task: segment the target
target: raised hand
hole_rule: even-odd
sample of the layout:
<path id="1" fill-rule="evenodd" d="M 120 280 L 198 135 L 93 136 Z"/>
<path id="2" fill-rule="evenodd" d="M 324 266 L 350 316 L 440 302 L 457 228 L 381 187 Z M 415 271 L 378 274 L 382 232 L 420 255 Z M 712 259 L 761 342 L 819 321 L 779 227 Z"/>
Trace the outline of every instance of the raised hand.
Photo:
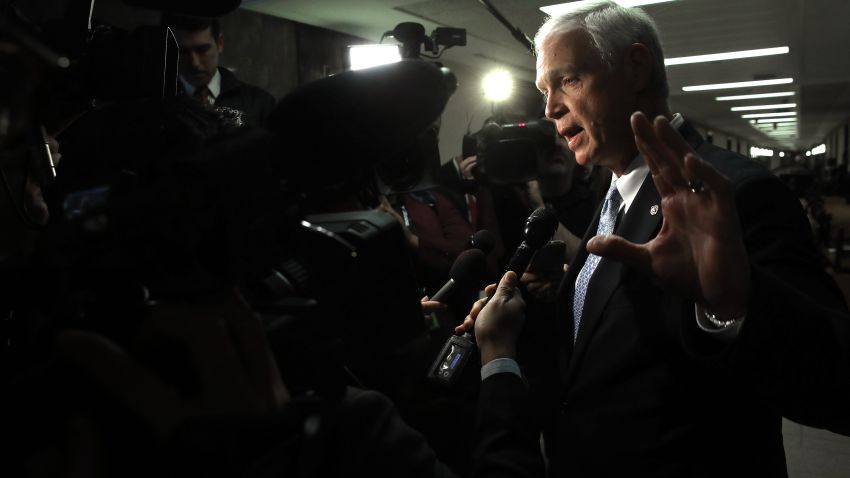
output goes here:
<path id="1" fill-rule="evenodd" d="M 632 114 L 631 123 L 637 147 L 646 160 L 656 187 L 662 199 L 663 224 L 658 235 L 646 244 L 638 245 L 616 236 L 597 237 L 588 242 L 587 249 L 592 253 L 620 261 L 651 275 L 664 287 L 691 299 L 723 317 L 741 317 L 746 311 L 750 289 L 750 269 L 733 195 L 732 182 L 706 162 L 699 158 L 687 142 L 674 130 L 666 118 L 658 117 L 652 124 L 640 111 Z"/>

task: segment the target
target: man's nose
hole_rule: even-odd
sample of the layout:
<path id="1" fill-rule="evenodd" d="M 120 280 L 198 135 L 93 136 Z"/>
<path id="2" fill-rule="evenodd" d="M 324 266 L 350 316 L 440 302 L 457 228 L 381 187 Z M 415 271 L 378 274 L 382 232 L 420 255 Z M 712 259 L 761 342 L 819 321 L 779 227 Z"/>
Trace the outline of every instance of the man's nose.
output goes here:
<path id="1" fill-rule="evenodd" d="M 569 110 L 561 95 L 558 90 L 554 90 L 550 94 L 546 96 L 545 103 L 545 117 L 556 120 L 564 116 Z"/>
<path id="2" fill-rule="evenodd" d="M 195 52 L 191 52 L 189 60 L 192 67 L 192 68 L 197 70 L 201 65 L 201 55 Z"/>

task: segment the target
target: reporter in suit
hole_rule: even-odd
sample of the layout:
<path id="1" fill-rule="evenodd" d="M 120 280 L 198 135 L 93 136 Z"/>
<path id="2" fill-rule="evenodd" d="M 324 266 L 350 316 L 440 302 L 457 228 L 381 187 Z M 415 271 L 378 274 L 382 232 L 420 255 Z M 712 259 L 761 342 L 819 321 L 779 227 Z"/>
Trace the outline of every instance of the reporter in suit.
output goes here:
<path id="1" fill-rule="evenodd" d="M 544 388 L 550 406 L 541 420 L 551 475 L 572 477 L 633 476 L 680 477 L 787 476 L 781 432 L 781 417 L 840 431 L 848 423 L 846 410 L 850 323 L 843 297 L 817 260 L 809 226 L 796 198 L 779 180 L 747 158 L 706 143 L 681 115 L 671 113 L 662 50 L 655 25 L 643 11 L 602 1 L 547 21 L 537 34 L 537 86 L 545 97 L 547 113 L 582 165 L 601 165 L 613 172 L 612 185 L 563 280 L 558 295 L 561 345 L 553 375 L 530 379 L 533 389 Z"/>

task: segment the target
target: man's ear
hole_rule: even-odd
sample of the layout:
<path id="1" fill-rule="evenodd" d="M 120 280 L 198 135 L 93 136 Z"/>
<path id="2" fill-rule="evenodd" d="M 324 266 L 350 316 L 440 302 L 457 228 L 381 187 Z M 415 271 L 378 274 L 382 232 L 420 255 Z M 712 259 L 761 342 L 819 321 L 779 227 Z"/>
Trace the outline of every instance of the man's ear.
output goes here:
<path id="1" fill-rule="evenodd" d="M 650 50 L 644 45 L 640 43 L 635 43 L 627 47 L 624 58 L 627 74 L 631 76 L 634 92 L 644 91 L 648 87 L 651 80 L 654 67 L 654 56 Z"/>

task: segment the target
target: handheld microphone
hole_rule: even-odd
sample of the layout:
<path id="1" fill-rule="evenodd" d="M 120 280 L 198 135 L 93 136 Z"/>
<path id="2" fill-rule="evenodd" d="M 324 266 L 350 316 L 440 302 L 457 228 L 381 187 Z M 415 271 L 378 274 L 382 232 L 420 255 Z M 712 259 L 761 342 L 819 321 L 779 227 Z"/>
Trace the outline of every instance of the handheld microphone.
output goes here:
<path id="1" fill-rule="evenodd" d="M 533 211 L 528 218 L 523 233 L 523 239 L 508 264 L 506 271 L 514 271 L 519 278 L 528 266 L 536 251 L 549 242 L 558 226 L 558 218 L 554 211 L 545 207 L 541 207 Z"/>
<path id="2" fill-rule="evenodd" d="M 535 210 L 527 219 L 521 244 L 517 248 L 508 265 L 506 271 L 513 271 L 520 276 L 528 266 L 536 251 L 545 245 L 551 238 L 557 228 L 558 222 L 556 214 L 550 209 L 542 207 Z M 431 367 L 428 374 L 430 379 L 449 387 L 453 386 L 461 375 L 470 357 L 475 350 L 474 334 L 466 332 L 461 336 L 453 335 L 447 341 Z M 484 301 L 485 306 L 495 293 L 491 293 Z"/>
<path id="3" fill-rule="evenodd" d="M 486 276 L 486 261 L 484 253 L 478 249 L 468 249 L 460 254 L 453 264 L 449 272 L 450 279 L 433 295 L 430 300 L 439 302 L 443 302 L 450 297 L 459 286 L 459 283 L 469 282 Z"/>
<path id="4" fill-rule="evenodd" d="M 496 240 L 494 234 L 487 230 L 483 229 L 473 234 L 470 238 L 467 244 L 467 249 L 477 249 L 482 251 L 486 255 L 490 253 L 495 246 Z"/>

